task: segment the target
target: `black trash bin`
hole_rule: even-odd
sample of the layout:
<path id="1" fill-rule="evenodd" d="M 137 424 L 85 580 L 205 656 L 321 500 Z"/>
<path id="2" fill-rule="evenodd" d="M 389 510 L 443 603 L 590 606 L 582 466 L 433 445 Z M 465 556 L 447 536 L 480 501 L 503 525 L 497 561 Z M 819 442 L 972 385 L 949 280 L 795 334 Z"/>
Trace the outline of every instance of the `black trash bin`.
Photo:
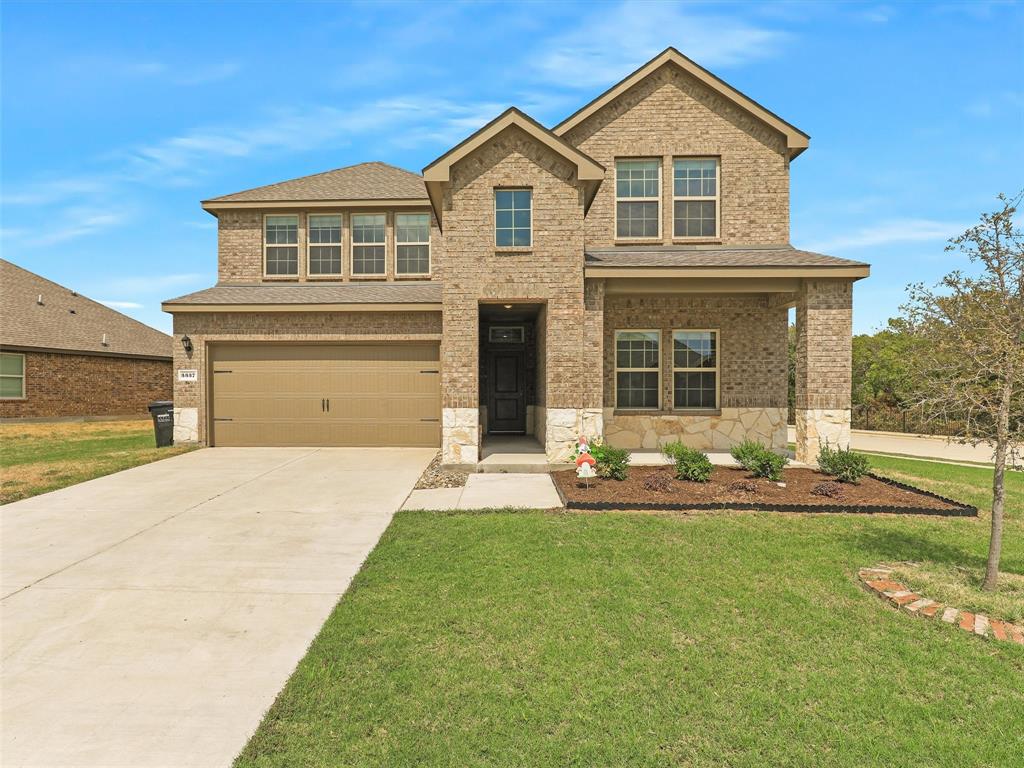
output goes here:
<path id="1" fill-rule="evenodd" d="M 148 407 L 153 419 L 156 443 L 156 447 L 167 447 L 173 445 L 173 401 L 154 401 Z"/>

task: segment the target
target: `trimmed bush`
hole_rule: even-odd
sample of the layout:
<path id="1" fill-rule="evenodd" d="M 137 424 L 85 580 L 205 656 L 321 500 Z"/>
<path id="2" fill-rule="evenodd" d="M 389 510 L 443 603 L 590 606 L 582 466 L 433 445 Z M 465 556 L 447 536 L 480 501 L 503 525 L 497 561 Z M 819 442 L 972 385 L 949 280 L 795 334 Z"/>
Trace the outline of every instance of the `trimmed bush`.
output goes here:
<path id="1" fill-rule="evenodd" d="M 687 446 L 679 442 L 673 442 L 665 445 L 662 450 L 664 455 L 675 462 L 676 470 L 676 477 L 681 480 L 696 482 L 708 482 L 712 474 L 714 467 L 707 455 L 701 451 Z"/>
<path id="2" fill-rule="evenodd" d="M 733 447 L 730 452 L 732 456 L 741 466 L 749 471 L 754 477 L 765 478 L 775 481 L 781 480 L 782 470 L 789 462 L 788 458 L 775 453 L 761 444 L 751 440 L 746 440 Z"/>
<path id="3" fill-rule="evenodd" d="M 595 470 L 598 477 L 607 478 L 622 481 L 628 478 L 630 452 L 626 449 L 612 447 L 599 438 L 589 442 L 590 452 L 596 463 Z M 572 456 L 574 462 L 579 455 L 579 447 L 575 445 Z"/>
<path id="4" fill-rule="evenodd" d="M 840 482 L 855 483 L 870 470 L 870 464 L 868 458 L 849 449 L 833 449 L 826 443 L 821 446 L 817 459 L 819 468 L 823 472 L 834 477 Z"/>
<path id="5" fill-rule="evenodd" d="M 730 453 L 733 459 L 737 461 L 741 466 L 749 470 L 750 468 L 750 462 L 760 455 L 766 449 L 761 444 L 755 441 L 747 439 L 736 445 L 731 448 Z"/>

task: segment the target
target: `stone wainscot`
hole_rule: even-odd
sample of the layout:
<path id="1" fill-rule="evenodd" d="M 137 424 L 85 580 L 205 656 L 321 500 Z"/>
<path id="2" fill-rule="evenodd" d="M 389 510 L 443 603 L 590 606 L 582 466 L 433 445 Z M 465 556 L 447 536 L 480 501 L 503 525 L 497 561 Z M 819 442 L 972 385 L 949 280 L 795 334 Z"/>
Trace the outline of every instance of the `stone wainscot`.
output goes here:
<path id="1" fill-rule="evenodd" d="M 604 409 L 604 437 L 610 445 L 633 450 L 657 450 L 668 442 L 679 441 L 691 447 L 706 451 L 727 450 L 745 439 L 755 440 L 775 450 L 785 450 L 787 443 L 787 414 L 785 408 L 748 407 L 744 408 L 724 408 L 714 414 L 704 415 L 688 415 L 657 413 L 615 413 L 613 409 Z"/>

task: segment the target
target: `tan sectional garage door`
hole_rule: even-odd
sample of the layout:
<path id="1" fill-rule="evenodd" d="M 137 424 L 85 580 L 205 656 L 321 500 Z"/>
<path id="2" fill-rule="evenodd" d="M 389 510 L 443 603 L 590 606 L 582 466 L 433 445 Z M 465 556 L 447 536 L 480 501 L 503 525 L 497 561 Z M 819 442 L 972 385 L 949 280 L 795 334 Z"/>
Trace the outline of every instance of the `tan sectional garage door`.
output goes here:
<path id="1" fill-rule="evenodd" d="M 395 343 L 367 345 L 316 345 L 264 344 L 212 345 L 211 358 L 212 444 L 218 446 L 401 446 L 436 447 L 440 445 L 440 396 L 439 349 L 436 343 Z"/>

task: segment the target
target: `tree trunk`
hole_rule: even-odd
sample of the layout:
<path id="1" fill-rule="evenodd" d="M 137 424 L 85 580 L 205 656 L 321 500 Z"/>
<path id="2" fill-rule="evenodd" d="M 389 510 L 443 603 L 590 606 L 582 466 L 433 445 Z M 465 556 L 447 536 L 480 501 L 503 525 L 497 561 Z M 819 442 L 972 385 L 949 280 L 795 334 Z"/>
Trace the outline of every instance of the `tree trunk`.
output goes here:
<path id="1" fill-rule="evenodd" d="M 1009 434 L 1009 416 L 1012 397 L 1012 379 L 1008 379 L 1004 385 L 997 419 L 994 463 L 991 532 L 985 579 L 982 588 L 986 591 L 995 591 L 998 579 L 1003 523 L 1003 515 L 1005 499 L 1005 471 Z"/>

